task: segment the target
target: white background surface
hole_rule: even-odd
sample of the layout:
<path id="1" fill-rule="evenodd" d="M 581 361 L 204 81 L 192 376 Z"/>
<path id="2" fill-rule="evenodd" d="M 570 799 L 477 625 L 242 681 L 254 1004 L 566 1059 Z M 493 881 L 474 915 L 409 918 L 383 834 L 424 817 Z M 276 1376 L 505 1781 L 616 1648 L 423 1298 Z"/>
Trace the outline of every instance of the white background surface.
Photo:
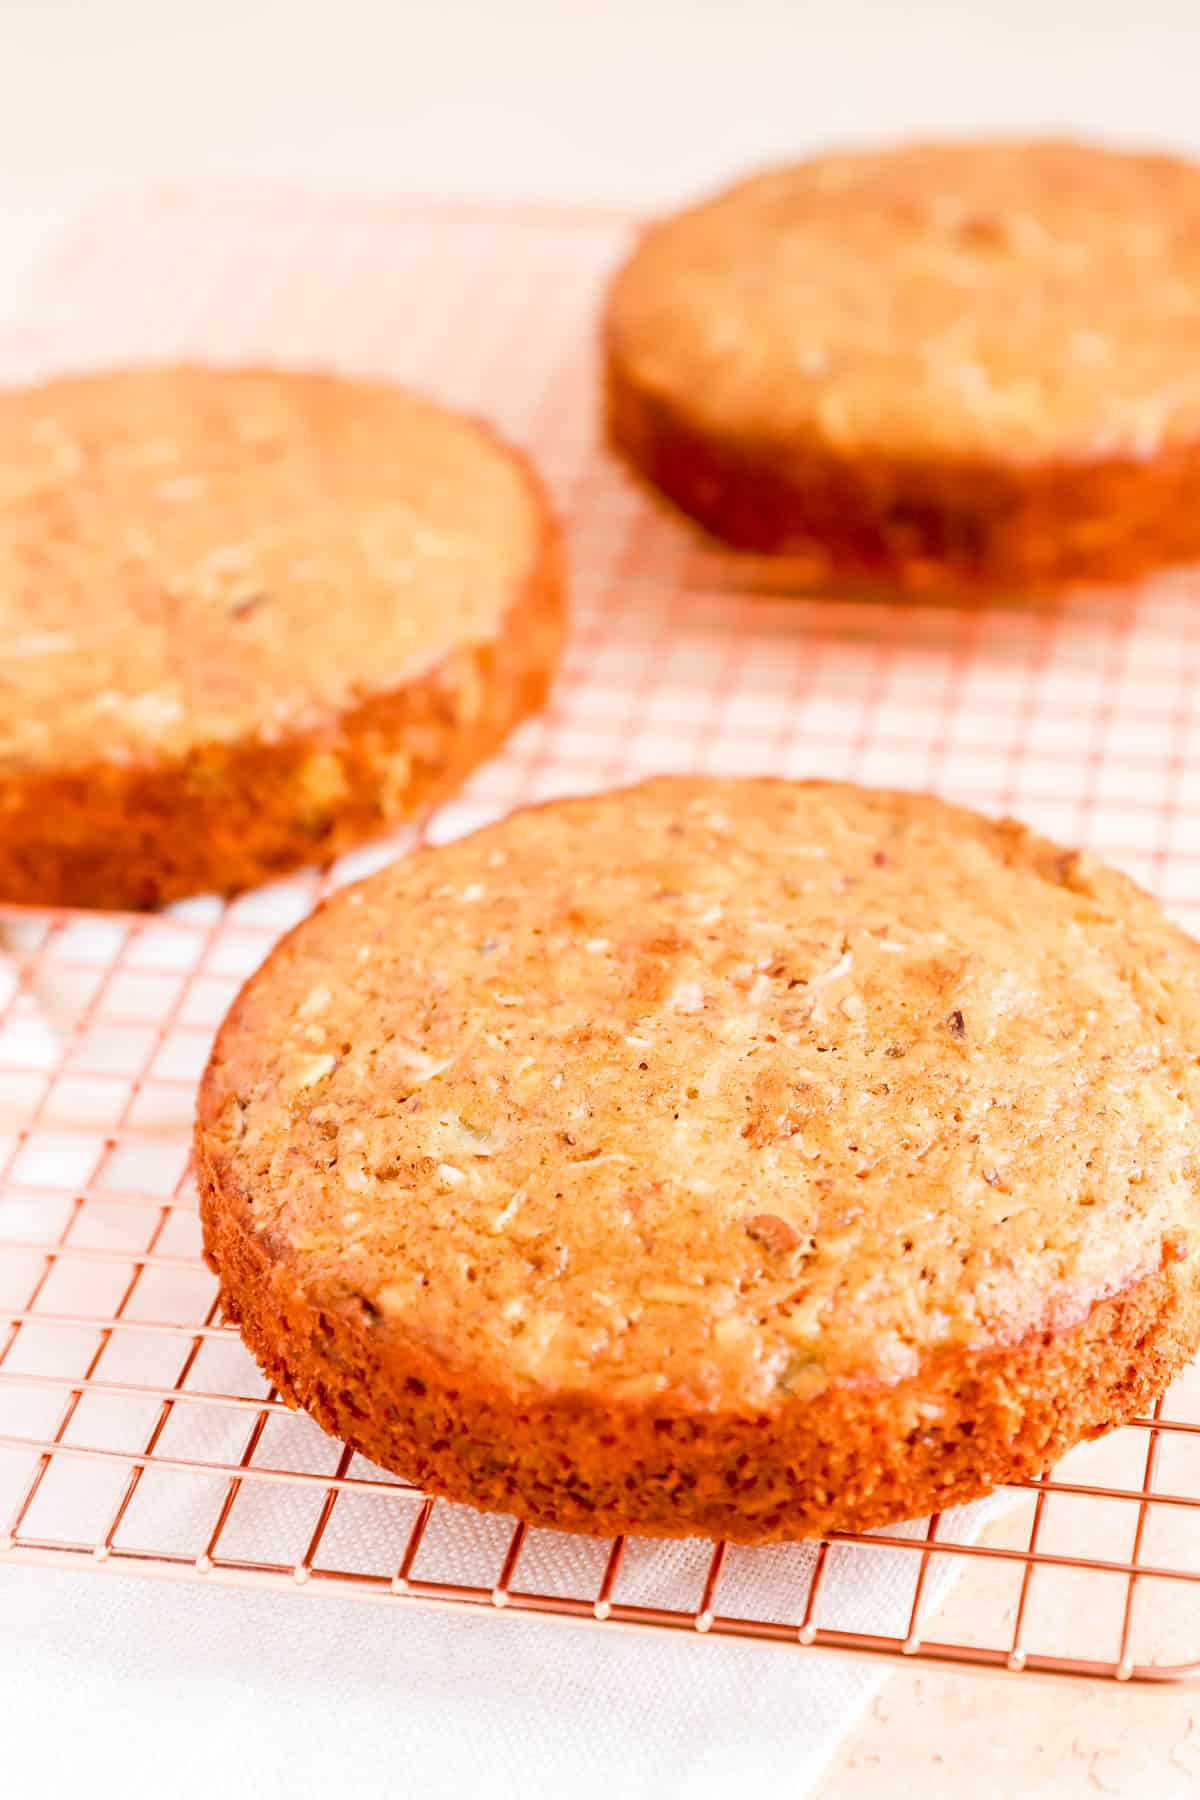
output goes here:
<path id="1" fill-rule="evenodd" d="M 16 189 L 32 177 L 132 179 L 246 170 L 307 184 L 610 199 L 671 199 L 751 163 L 838 137 L 1033 127 L 1200 145 L 1200 7 L 1184 0 L 750 0 L 324 0 L 1 0 L 0 170 Z"/>
<path id="2" fill-rule="evenodd" d="M 669 203 L 751 164 L 835 139 L 946 131 L 1037 128 L 1200 148 L 1200 7 L 1192 0 L 1045 0 L 789 1 L 486 0 L 391 6 L 380 0 L 318 5 L 272 0 L 0 0 L 0 270 L 10 273 L 43 232 L 47 198 L 64 205 L 98 187 L 221 176 L 306 186 Z M 375 1610 L 330 1601 L 321 1612 L 297 1600 L 281 1629 L 279 1600 L 179 1589 L 174 1631 L 144 1586 L 6 1571 L 0 1578 L 0 1790 L 16 1799 L 62 1793 L 403 1794 L 504 1796 L 537 1790 L 555 1764 L 582 1683 L 595 1680 L 591 1634 L 523 1637 L 520 1626 L 491 1622 L 483 1677 L 465 1691 L 458 1673 L 481 1656 L 473 1621 L 428 1617 L 420 1634 L 381 1634 Z M 794 1713 L 777 1678 L 763 1706 L 764 1654 L 750 1648 L 733 1684 L 754 1734 L 705 1709 L 705 1645 L 666 1644 L 673 1665 L 695 1681 L 695 1712 L 662 1713 L 622 1640 L 603 1676 L 614 1733 L 579 1761 L 575 1792 L 726 1793 L 737 1784 L 786 1789 L 789 1749 L 803 1766 L 801 1667 Z M 1024 1697 L 976 1685 L 992 1739 L 1014 1745 L 1004 1789 L 1024 1793 L 1020 1747 Z M 1083 1768 L 1068 1688 L 1037 1709 Z M 978 1793 L 959 1771 L 921 1766 L 927 1794 Z M 891 1794 L 887 1760 L 857 1772 L 854 1793 Z M 1132 1773 L 1106 1778 L 1103 1766 L 1090 1787 L 1123 1794 L 1158 1791 Z M 241 1674 L 259 1647 L 270 1662 L 266 1689 L 247 1690 Z M 891 1707 L 888 1732 L 912 1738 L 914 1713 Z M 494 1756 L 478 1754 L 480 1720 L 494 1733 Z M 969 1743 L 961 1700 L 955 1707 L 960 1755 Z M 937 1729 L 936 1704 L 923 1713 L 921 1730 Z"/>

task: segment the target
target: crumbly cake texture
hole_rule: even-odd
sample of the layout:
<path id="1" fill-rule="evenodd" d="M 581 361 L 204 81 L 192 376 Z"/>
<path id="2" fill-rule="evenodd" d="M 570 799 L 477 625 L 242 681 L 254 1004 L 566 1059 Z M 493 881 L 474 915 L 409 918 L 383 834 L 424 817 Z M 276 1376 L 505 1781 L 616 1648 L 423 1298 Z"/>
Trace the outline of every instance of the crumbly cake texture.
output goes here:
<path id="1" fill-rule="evenodd" d="M 529 810 L 450 846 L 419 852 L 334 898 L 291 934 L 247 984 L 220 1032 L 200 1092 L 196 1150 L 206 1248 L 230 1316 L 280 1392 L 371 1458 L 447 1496 L 560 1529 L 766 1539 L 876 1526 L 961 1501 L 1043 1468 L 1068 1447 L 1147 1408 L 1200 1338 L 1200 951 L 1127 879 L 1027 832 L 924 797 L 819 783 L 665 778 L 631 789 Z"/>
<path id="2" fill-rule="evenodd" d="M 542 699 L 560 644 L 563 584 L 557 528 L 530 466 L 476 423 L 388 384 L 309 372 L 172 367 L 129 369 L 0 393 L 0 899 L 26 903 L 141 908 L 196 891 L 237 889 L 336 854 L 445 795 Z"/>
<path id="3" fill-rule="evenodd" d="M 761 174 L 647 231 L 610 291 L 606 331 L 608 427 L 612 442 L 660 493 L 735 547 L 802 558 L 812 574 L 918 586 L 1109 581 L 1200 556 L 1200 167 L 1173 158 L 1058 142 L 937 143 L 825 157 Z"/>

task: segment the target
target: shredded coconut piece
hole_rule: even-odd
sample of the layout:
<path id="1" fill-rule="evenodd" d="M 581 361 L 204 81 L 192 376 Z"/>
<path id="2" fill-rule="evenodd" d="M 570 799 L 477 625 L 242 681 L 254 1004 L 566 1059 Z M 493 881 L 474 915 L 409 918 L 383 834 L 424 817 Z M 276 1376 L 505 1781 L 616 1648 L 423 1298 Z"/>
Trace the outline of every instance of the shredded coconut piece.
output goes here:
<path id="1" fill-rule="evenodd" d="M 391 1048 L 396 1058 L 411 1075 L 416 1083 L 423 1084 L 450 1067 L 457 1060 L 454 1056 L 436 1059 L 417 1046 L 398 1038 L 393 1040 Z"/>
<path id="2" fill-rule="evenodd" d="M 828 984 L 839 979 L 849 972 L 853 962 L 852 951 L 846 950 L 835 964 L 829 969 L 813 977 L 807 985 L 810 991 Z"/>
<path id="3" fill-rule="evenodd" d="M 494 1219 L 491 1228 L 494 1234 L 503 1231 L 515 1214 L 526 1197 L 526 1188 L 519 1188 L 513 1194 L 501 1212 Z"/>
<path id="4" fill-rule="evenodd" d="M 685 982 L 678 985 L 670 997 L 669 1004 L 675 1012 L 692 1013 L 702 1010 L 704 1005 L 704 992 L 699 982 Z"/>
<path id="5" fill-rule="evenodd" d="M 316 1085 L 331 1074 L 336 1065 L 336 1057 L 330 1053 L 325 1053 L 311 1059 L 302 1065 L 296 1076 L 296 1087 L 303 1089 Z"/>

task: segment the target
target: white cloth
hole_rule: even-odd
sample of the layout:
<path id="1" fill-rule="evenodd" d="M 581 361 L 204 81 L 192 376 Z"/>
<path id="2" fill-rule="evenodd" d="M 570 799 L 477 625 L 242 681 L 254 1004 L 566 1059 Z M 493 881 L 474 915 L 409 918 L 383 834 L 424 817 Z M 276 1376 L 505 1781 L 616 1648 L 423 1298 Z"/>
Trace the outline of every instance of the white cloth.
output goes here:
<path id="1" fill-rule="evenodd" d="M 583 1800 L 667 1800 L 676 1795 L 723 1800 L 743 1787 L 801 1800 L 883 1679 L 882 1667 L 820 1652 L 506 1616 L 458 1614 L 299 1592 L 279 1595 L 69 1572 L 5 1568 L 0 1560 L 0 1678 L 5 1792 L 15 1800 L 54 1800 L 66 1793 L 201 1800 L 246 1794 L 265 1800 L 329 1800 L 330 1796 L 418 1795 L 432 1800 L 525 1800 L 534 1793 Z M 846 1562 L 839 1616 L 855 1601 L 860 1620 L 893 1630 L 908 1611 L 912 1557 Z M 760 1552 L 763 1589 L 787 1604 L 770 1575 L 785 1553 Z M 668 1563 L 681 1554 L 670 1546 L 655 1554 Z"/>

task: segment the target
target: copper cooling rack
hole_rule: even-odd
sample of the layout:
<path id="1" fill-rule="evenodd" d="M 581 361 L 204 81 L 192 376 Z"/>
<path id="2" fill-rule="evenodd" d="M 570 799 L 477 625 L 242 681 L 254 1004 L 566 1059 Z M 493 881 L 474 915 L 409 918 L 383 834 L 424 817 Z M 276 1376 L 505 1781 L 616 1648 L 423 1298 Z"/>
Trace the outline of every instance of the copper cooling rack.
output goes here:
<path id="1" fill-rule="evenodd" d="M 882 1534 L 751 1552 L 709 1545 L 565 1539 L 435 1502 L 335 1445 L 277 1401 L 219 1317 L 200 1249 L 186 1152 L 194 1083 L 221 1012 L 273 941 L 329 888 L 408 848 L 414 834 L 226 905 L 202 898 L 153 917 L 0 910 L 0 1563 L 29 1561 L 459 1605 L 627 1624 L 1001 1669 L 1173 1681 L 1200 1673 L 1200 1376 L 1178 1382 L 1161 1409 L 1026 1485 L 998 1520 L 970 1509 Z M 569 525 L 574 569 L 574 631 L 552 706 L 423 828 L 437 842 L 531 800 L 670 768 L 836 775 L 924 788 L 1028 821 L 1119 862 L 1200 931 L 1200 591 L 1178 577 L 1121 597 L 1076 596 L 1049 609 L 860 604 L 785 593 L 779 570 L 711 552 L 645 504 L 596 450 L 593 353 L 596 300 L 631 222 L 599 213 L 165 194 L 97 210 L 63 249 L 0 340 L 0 378 L 138 357 L 309 362 L 388 373 L 491 416 L 536 452 Z"/>

